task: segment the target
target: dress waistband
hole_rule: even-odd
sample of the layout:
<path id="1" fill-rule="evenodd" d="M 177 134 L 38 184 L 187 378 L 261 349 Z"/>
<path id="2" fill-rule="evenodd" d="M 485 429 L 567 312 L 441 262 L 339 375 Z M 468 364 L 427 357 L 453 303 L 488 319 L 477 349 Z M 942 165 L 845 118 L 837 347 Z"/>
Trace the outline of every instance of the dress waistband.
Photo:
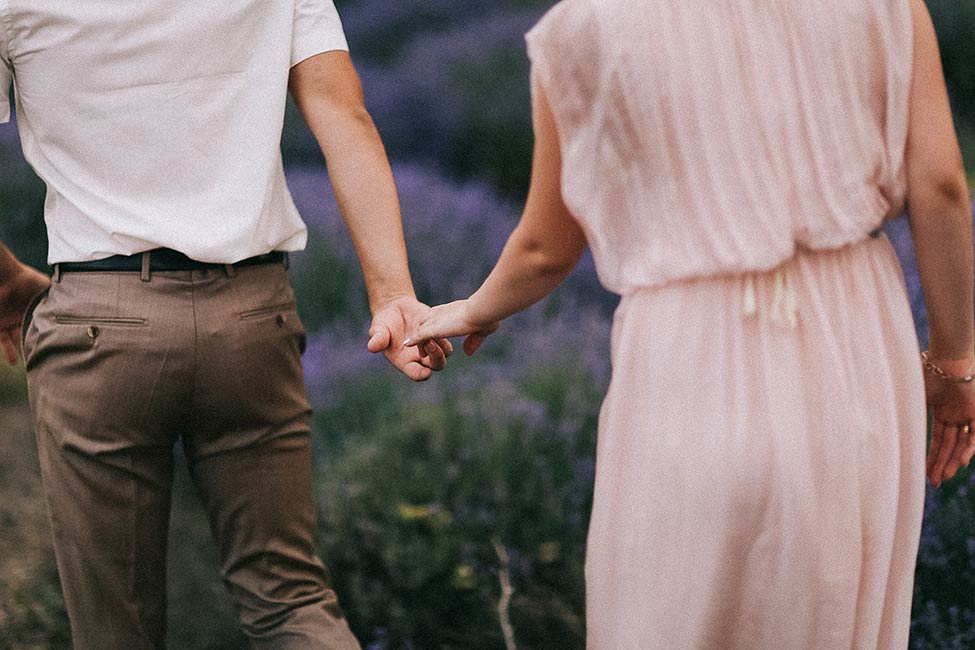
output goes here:
<path id="1" fill-rule="evenodd" d="M 754 317 L 758 312 L 758 302 L 756 296 L 756 276 L 771 274 L 772 286 L 772 294 L 768 312 L 771 321 L 780 326 L 790 329 L 795 329 L 798 324 L 798 298 L 794 280 L 790 272 L 791 268 L 796 262 L 796 257 L 769 271 L 745 274 L 742 282 L 741 312 L 744 317 Z M 879 228 L 869 233 L 869 239 L 877 239 L 883 234 L 883 230 Z"/>

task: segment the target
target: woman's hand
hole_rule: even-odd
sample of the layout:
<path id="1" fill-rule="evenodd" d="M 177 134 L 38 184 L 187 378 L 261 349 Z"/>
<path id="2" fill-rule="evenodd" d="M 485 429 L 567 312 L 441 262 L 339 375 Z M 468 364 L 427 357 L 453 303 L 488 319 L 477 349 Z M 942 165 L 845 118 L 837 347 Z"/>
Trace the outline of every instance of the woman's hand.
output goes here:
<path id="1" fill-rule="evenodd" d="M 930 369 L 926 369 L 924 374 L 927 402 L 932 414 L 932 432 L 926 467 L 927 477 L 936 488 L 944 481 L 951 479 L 960 468 L 968 465 L 975 456 L 975 382 L 968 383 L 949 381 L 934 374 Z M 968 359 L 949 361 L 931 360 L 934 364 L 952 376 L 961 377 L 973 372 L 973 361 Z"/>
<path id="2" fill-rule="evenodd" d="M 0 280 L 0 343 L 7 361 L 11 365 L 15 365 L 21 353 L 20 346 L 21 326 L 26 310 L 33 298 L 50 286 L 50 278 L 29 266 L 19 264 L 10 276 Z"/>
<path id="3" fill-rule="evenodd" d="M 425 355 L 425 345 L 428 341 L 460 336 L 467 336 L 462 347 L 467 355 L 473 355 L 487 337 L 498 329 L 499 323 L 479 323 L 470 317 L 469 301 L 462 300 L 434 307 L 421 318 L 416 321 L 416 326 L 410 334 L 409 338 L 404 342 L 405 346 L 420 346 L 421 355 Z"/>
<path id="4" fill-rule="evenodd" d="M 389 302 L 376 313 L 369 331 L 370 340 L 367 347 L 371 353 L 382 353 L 391 364 L 411 379 L 418 382 L 427 380 L 434 371 L 442 370 L 453 349 L 449 341 L 442 338 L 435 338 L 426 342 L 419 350 L 412 349 L 402 343 L 403 337 L 413 330 L 422 316 L 430 311 L 429 307 L 409 296 L 404 296 Z"/>

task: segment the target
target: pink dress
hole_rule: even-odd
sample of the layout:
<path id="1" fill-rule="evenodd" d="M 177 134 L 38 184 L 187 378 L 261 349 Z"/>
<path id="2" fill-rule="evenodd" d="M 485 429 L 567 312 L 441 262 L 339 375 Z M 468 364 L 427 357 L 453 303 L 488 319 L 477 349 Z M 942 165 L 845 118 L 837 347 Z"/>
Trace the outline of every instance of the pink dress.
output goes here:
<path id="1" fill-rule="evenodd" d="M 922 517 L 925 413 L 917 343 L 899 265 L 885 236 L 870 233 L 904 208 L 905 160 L 913 33 L 908 0 L 680 0 L 563 0 L 527 35 L 535 84 L 550 100 L 561 138 L 564 199 L 587 233 L 603 285 L 624 296 L 613 323 L 613 379 L 601 413 L 595 494 L 586 563 L 588 650 L 903 650 L 907 648 L 914 568 Z"/>

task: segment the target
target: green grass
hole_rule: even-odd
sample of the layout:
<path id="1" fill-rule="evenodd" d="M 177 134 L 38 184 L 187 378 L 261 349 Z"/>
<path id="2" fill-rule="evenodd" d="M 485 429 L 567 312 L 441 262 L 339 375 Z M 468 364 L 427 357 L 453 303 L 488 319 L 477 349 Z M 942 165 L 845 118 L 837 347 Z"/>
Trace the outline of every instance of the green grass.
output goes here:
<path id="1" fill-rule="evenodd" d="M 14 367 L 7 365 L 5 361 L 0 361 L 0 406 L 6 405 L 19 404 L 26 402 L 27 392 L 26 381 L 23 366 L 19 365 Z"/>
<path id="2" fill-rule="evenodd" d="M 962 122 L 957 127 L 959 144 L 961 148 L 967 171 L 968 180 L 970 188 L 975 189 L 975 124 L 970 124 Z"/>
<path id="3" fill-rule="evenodd" d="M 50 529 L 41 484 L 37 452 L 26 402 L 26 389 L 22 366 L 11 368 L 4 365 L 0 370 L 0 650 L 66 650 L 70 648 L 68 621 L 60 588 L 51 542 Z M 175 649 L 239 650 L 248 644 L 238 626 L 233 604 L 220 580 L 216 547 L 211 538 L 205 516 L 180 456 L 174 489 L 174 504 L 169 543 L 169 647 Z"/>
<path id="4" fill-rule="evenodd" d="M 14 385 L 24 379 L 20 369 L 4 367 L 0 372 L 0 393 L 6 402 L 0 409 L 0 505 L 0 650 L 63 650 L 68 648 L 68 626 L 50 542 L 50 530 L 41 489 L 37 454 L 26 404 L 14 401 L 13 394 L 20 389 Z"/>

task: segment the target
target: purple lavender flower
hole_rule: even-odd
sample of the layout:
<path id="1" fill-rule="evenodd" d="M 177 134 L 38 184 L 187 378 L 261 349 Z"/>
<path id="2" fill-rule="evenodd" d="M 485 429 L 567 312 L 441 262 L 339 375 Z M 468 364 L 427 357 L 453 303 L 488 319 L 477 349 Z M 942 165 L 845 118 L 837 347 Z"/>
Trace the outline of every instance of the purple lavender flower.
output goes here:
<path id="1" fill-rule="evenodd" d="M 910 225 L 907 217 L 903 216 L 885 224 L 884 229 L 892 244 L 900 261 L 903 270 L 905 282 L 919 340 L 922 347 L 927 347 L 928 335 L 928 329 L 927 314 L 922 293 L 913 243 L 910 233 Z"/>

